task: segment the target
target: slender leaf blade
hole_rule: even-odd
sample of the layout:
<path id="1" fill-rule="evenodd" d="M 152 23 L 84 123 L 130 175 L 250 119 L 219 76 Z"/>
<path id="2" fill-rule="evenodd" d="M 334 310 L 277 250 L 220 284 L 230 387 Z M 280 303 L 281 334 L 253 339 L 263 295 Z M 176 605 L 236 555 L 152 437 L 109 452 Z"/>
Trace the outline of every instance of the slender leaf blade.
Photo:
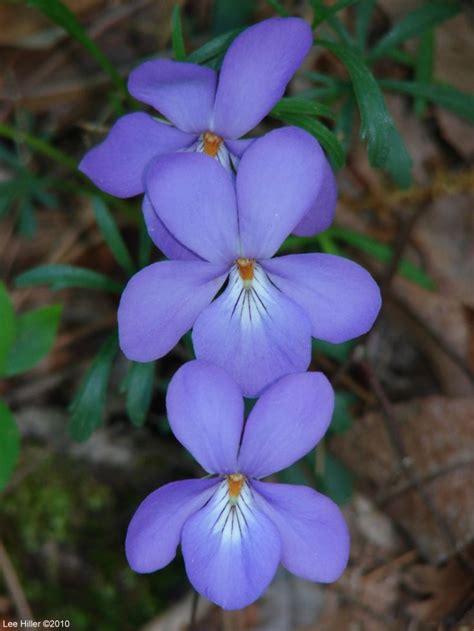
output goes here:
<path id="1" fill-rule="evenodd" d="M 98 272 L 81 267 L 63 264 L 47 264 L 38 266 L 20 274 L 16 277 L 15 284 L 17 288 L 41 285 L 49 285 L 53 290 L 57 290 L 67 288 L 82 288 L 109 291 L 115 293 L 121 293 L 123 290 L 123 285 Z"/>
<path id="2" fill-rule="evenodd" d="M 81 383 L 78 391 L 70 405 L 70 414 L 69 431 L 73 439 L 79 442 L 87 440 L 98 427 L 102 424 L 108 384 L 113 361 L 118 351 L 118 340 L 115 332 L 104 342 L 85 375 Z"/>
<path id="3" fill-rule="evenodd" d="M 3 374 L 4 369 L 9 351 L 14 341 L 16 332 L 16 325 L 14 309 L 7 290 L 3 282 L 0 282 L 0 320 L 1 324 L 0 329 L 0 374 Z"/>
<path id="4" fill-rule="evenodd" d="M 173 8 L 172 17 L 171 29 L 172 33 L 172 43 L 175 59 L 178 61 L 184 61 L 186 58 L 186 54 L 182 26 L 180 7 L 177 3 Z"/>
<path id="5" fill-rule="evenodd" d="M 282 114 L 307 115 L 310 116 L 322 116 L 328 118 L 334 119 L 336 114 L 327 106 L 323 104 L 315 102 L 311 100 L 299 97 L 283 97 L 274 107 L 269 114 L 270 116 Z"/>
<path id="6" fill-rule="evenodd" d="M 421 34 L 439 24 L 455 16 L 460 10 L 460 4 L 455 0 L 431 0 L 431 1 L 416 9 L 399 20 L 387 34 L 381 38 L 371 51 L 369 55 L 369 61 L 372 62 L 382 57 L 405 41 Z"/>
<path id="7" fill-rule="evenodd" d="M 379 81 L 380 86 L 385 90 L 403 93 L 415 97 L 421 97 L 431 102 L 441 106 L 474 124 L 474 95 L 463 92 L 449 85 L 437 83 L 428 84 L 399 80 L 384 79 Z"/>
<path id="8" fill-rule="evenodd" d="M 18 459 L 20 447 L 20 434 L 13 415 L 11 411 L 5 403 L 0 400 L 0 444 L 1 448 L 0 461 L 0 491 L 4 488 L 10 479 L 16 465 Z"/>
<path id="9" fill-rule="evenodd" d="M 124 389 L 126 392 L 126 407 L 129 418 L 133 425 L 140 428 L 145 422 L 150 408 L 152 398 L 155 373 L 155 363 L 151 362 L 145 363 L 131 362 L 129 368 L 124 384 Z"/>
<path id="10" fill-rule="evenodd" d="M 132 275 L 135 271 L 135 266 L 117 225 L 112 215 L 101 197 L 94 196 L 92 199 L 92 204 L 96 221 L 105 242 L 107 244 L 118 263 L 128 275 Z"/>
<path id="11" fill-rule="evenodd" d="M 399 185 L 405 187 L 409 185 L 411 180 L 411 159 L 402 140 L 386 107 L 382 93 L 376 80 L 358 50 L 343 44 L 339 44 L 326 40 L 320 40 L 319 44 L 325 47 L 338 57 L 345 66 L 351 79 L 361 118 L 361 136 L 367 140 L 369 160 L 373 166 L 385 168 Z"/>
<path id="12" fill-rule="evenodd" d="M 338 227 L 333 227 L 328 230 L 335 240 L 339 239 L 384 263 L 390 263 L 393 255 L 393 248 L 368 236 L 349 229 Z M 424 288 L 431 290 L 435 289 L 435 285 L 431 277 L 418 267 L 404 258 L 399 265 L 398 270 L 401 275 Z"/>
<path id="13" fill-rule="evenodd" d="M 313 135 L 321 144 L 328 155 L 335 169 L 341 168 L 345 162 L 345 153 L 339 141 L 333 132 L 326 126 L 316 119 L 305 116 L 286 113 L 277 114 L 273 113 L 273 117 L 290 125 L 298 126 L 304 129 Z"/>
<path id="14" fill-rule="evenodd" d="M 239 27 L 216 37 L 208 42 L 198 49 L 189 54 L 187 58 L 188 62 L 199 64 L 208 64 L 214 60 L 222 57 L 225 53 L 234 39 L 244 30 Z"/>
<path id="15" fill-rule="evenodd" d="M 418 45 L 415 68 L 415 73 L 416 81 L 423 84 L 428 84 L 432 83 L 433 73 L 434 45 L 434 35 L 433 30 L 427 30 L 421 37 Z M 415 98 L 415 112 L 418 116 L 422 116 L 426 110 L 427 103 L 425 98 L 419 96 Z"/>
<path id="16" fill-rule="evenodd" d="M 128 96 L 124 81 L 115 68 L 102 51 L 97 45 L 89 36 L 78 20 L 76 16 L 64 3 L 59 0 L 28 0 L 28 4 L 38 9 L 51 20 L 67 32 L 72 37 L 82 44 L 85 48 L 102 68 L 110 77 L 114 83 L 124 95 Z"/>

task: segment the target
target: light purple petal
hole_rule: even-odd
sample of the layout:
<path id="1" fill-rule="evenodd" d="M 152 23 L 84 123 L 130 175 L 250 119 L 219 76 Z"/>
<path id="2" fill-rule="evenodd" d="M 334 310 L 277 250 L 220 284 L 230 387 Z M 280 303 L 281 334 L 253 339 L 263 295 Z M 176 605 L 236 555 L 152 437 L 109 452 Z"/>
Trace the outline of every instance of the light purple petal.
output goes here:
<path id="1" fill-rule="evenodd" d="M 157 121 L 147 114 L 143 113 L 132 113 L 119 118 L 113 126 L 105 140 L 86 154 L 79 165 L 79 170 L 90 178 L 98 188 L 112 195 L 122 198 L 130 197 L 142 193 L 144 189 L 144 171 L 151 159 L 162 154 L 176 151 L 189 146 L 195 141 L 196 135 L 185 133 L 171 126 Z"/>
<path id="2" fill-rule="evenodd" d="M 164 255 L 170 259 L 179 260 L 203 260 L 179 242 L 170 232 L 159 218 L 155 212 L 148 197 L 145 194 L 143 202 L 142 209 L 148 233 L 154 243 L 161 251 Z"/>
<path id="3" fill-rule="evenodd" d="M 232 154 L 238 158 L 241 158 L 246 150 L 255 142 L 256 138 L 252 138 L 248 139 L 244 139 L 234 140 L 226 139 L 225 144 L 228 149 Z"/>
<path id="4" fill-rule="evenodd" d="M 325 159 L 323 151 L 316 140 L 304 130 L 294 127 L 285 127 L 270 132 L 254 142 L 242 157 L 237 174 L 236 183 L 242 256 L 253 258 L 271 258 L 283 241 L 311 208 L 320 188 L 322 180 L 322 166 Z"/>
<path id="5" fill-rule="evenodd" d="M 239 458 L 239 471 L 253 478 L 262 478 L 289 466 L 309 452 L 322 438 L 330 423 L 334 406 L 334 394 L 330 383 L 322 373 L 309 372 L 300 374 L 289 375 L 270 386 L 256 403 L 246 423 Z"/>
<path id="6" fill-rule="evenodd" d="M 187 574 L 194 588 L 202 595 L 225 609 L 239 609 L 247 606 L 260 597 L 272 580 L 280 560 L 281 544 L 277 528 L 265 514 L 256 507 L 248 486 L 244 490 L 240 497 L 238 506 L 231 506 L 227 501 L 227 481 L 224 479 L 220 488 L 207 505 L 189 518 L 184 526 L 182 534 L 182 549 Z"/>
<path id="7" fill-rule="evenodd" d="M 279 289 L 300 305 L 311 320 L 312 336 L 333 343 L 340 343 L 364 334 L 371 328 L 380 310 L 381 300 L 379 287 L 369 273 L 358 264 L 342 257 L 326 254 L 299 254 L 275 258 L 264 263 L 265 269 Z"/>
<path id="8" fill-rule="evenodd" d="M 259 495 L 263 496 L 267 503 L 264 509 L 278 528 L 282 542 L 282 565 L 294 574 L 308 580 L 324 583 L 329 583 L 337 580 L 345 569 L 349 558 L 350 537 L 344 518 L 340 510 L 332 500 L 308 487 L 282 484 L 276 484 L 252 481 L 252 486 L 256 489 L 255 500 L 259 500 Z"/>
<path id="9" fill-rule="evenodd" d="M 180 153 L 166 156 L 152 163 L 146 173 L 146 190 L 155 211 L 169 231 L 186 247 L 207 261 L 216 262 L 232 262 L 238 256 L 239 248 L 236 202 L 232 175 L 214 159 L 206 155 L 197 153 Z"/>
<path id="10" fill-rule="evenodd" d="M 315 201 L 310 210 L 302 219 L 294 229 L 293 232 L 298 236 L 311 236 L 327 229 L 333 221 L 335 213 L 337 200 L 337 182 L 329 162 L 326 159 L 323 165 L 323 174 L 321 187 Z"/>
<path id="11" fill-rule="evenodd" d="M 240 386 L 245 397 L 257 396 L 264 388 L 277 379 L 287 374 L 306 370 L 310 361 L 310 323 L 301 308 L 272 286 L 265 274 L 257 266 L 252 291 L 245 289 L 235 267 L 231 273 L 225 292 L 203 311 L 196 321 L 193 332 L 194 349 L 198 358 L 217 364 L 227 370 Z"/>
<path id="12" fill-rule="evenodd" d="M 223 369 L 203 361 L 191 361 L 180 368 L 173 377 L 168 388 L 166 401 L 168 417 L 171 428 L 176 437 L 208 473 L 232 473 L 237 471 L 237 455 L 243 426 L 244 412 L 244 403 L 242 395 L 237 385 Z"/>
<path id="13" fill-rule="evenodd" d="M 186 132 L 200 133 L 209 129 L 214 102 L 217 78 L 215 71 L 209 68 L 189 63 L 179 62 L 166 59 L 160 59 L 143 63 L 131 72 L 128 83 L 128 89 L 131 95 L 140 101 L 151 105 L 180 129 Z"/>
<path id="14" fill-rule="evenodd" d="M 126 554 L 129 564 L 134 571 L 141 573 L 149 573 L 165 567 L 175 556 L 177 547 L 180 541 L 183 524 L 189 516 L 200 509 L 213 494 L 218 483 L 214 478 L 202 480 L 186 480 L 174 482 L 166 485 L 153 492 L 140 504 L 129 525 L 126 538 Z"/>
<path id="15" fill-rule="evenodd" d="M 308 24 L 300 18 L 270 18 L 247 29 L 235 39 L 226 53 L 220 74 L 215 103 L 213 129 L 222 136 L 230 138 L 237 138 L 245 134 L 260 122 L 283 95 L 289 81 L 312 46 L 312 33 Z"/>
<path id="16" fill-rule="evenodd" d="M 144 362 L 151 361 L 163 356 L 171 350 L 179 340 L 192 326 L 197 316 L 210 302 L 224 281 L 227 271 L 222 267 L 199 261 L 163 261 L 151 265 L 141 270 L 130 279 L 122 295 L 118 311 L 119 340 L 123 352 L 129 359 Z"/>

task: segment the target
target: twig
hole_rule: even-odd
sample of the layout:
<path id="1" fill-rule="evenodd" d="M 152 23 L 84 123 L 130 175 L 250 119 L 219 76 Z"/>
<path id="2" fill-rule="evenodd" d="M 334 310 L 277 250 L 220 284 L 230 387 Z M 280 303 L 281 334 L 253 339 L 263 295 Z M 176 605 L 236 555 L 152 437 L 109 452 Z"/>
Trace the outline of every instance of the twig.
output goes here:
<path id="1" fill-rule="evenodd" d="M 18 613 L 20 619 L 25 620 L 32 620 L 33 616 L 32 612 L 21 585 L 16 571 L 1 540 L 0 543 L 0 571 L 2 572 L 7 589 Z"/>
<path id="2" fill-rule="evenodd" d="M 196 591 L 194 591 L 191 604 L 190 622 L 188 627 L 189 631 L 195 631 L 196 627 L 197 619 L 197 613 L 199 601 L 199 593 Z"/>

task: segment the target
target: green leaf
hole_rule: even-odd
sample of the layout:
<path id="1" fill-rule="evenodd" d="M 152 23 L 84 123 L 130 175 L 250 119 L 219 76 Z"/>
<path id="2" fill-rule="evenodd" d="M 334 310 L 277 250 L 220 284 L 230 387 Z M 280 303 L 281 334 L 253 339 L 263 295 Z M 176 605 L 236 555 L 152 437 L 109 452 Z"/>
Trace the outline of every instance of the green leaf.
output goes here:
<path id="1" fill-rule="evenodd" d="M 304 129 L 313 135 L 321 144 L 328 155 L 335 169 L 341 168 L 345 162 L 345 156 L 343 148 L 334 133 L 318 120 L 304 116 L 286 113 L 272 114 L 273 117 L 290 125 L 298 126 Z"/>
<path id="2" fill-rule="evenodd" d="M 323 104 L 315 102 L 311 100 L 299 97 L 284 97 L 274 106 L 269 115 L 272 116 L 277 116 L 281 114 L 307 115 L 312 116 L 321 116 L 333 119 L 335 118 L 334 112 L 327 106 Z"/>
<path id="3" fill-rule="evenodd" d="M 126 407 L 129 418 L 133 425 L 139 427 L 144 424 L 148 414 L 152 398 L 155 373 L 155 362 L 143 363 L 131 362 L 129 368 L 126 378 L 123 384 L 123 390 L 127 392 L 126 399 Z"/>
<path id="4" fill-rule="evenodd" d="M 334 226 L 328 230 L 334 238 L 341 240 L 384 263 L 390 263 L 393 255 L 393 248 L 374 239 L 366 235 L 348 229 Z M 424 288 L 431 290 L 435 289 L 435 285 L 431 277 L 418 267 L 404 258 L 399 265 L 398 270 L 401 275 Z"/>
<path id="5" fill-rule="evenodd" d="M 172 34 L 172 43 L 175 59 L 178 61 L 184 61 L 186 58 L 186 54 L 184 41 L 183 36 L 182 26 L 180 10 L 180 6 L 176 4 L 173 9 L 172 16 L 171 28 Z"/>
<path id="6" fill-rule="evenodd" d="M 187 57 L 187 61 L 196 64 L 207 64 L 223 56 L 232 42 L 243 30 L 243 28 L 237 28 L 216 37 L 208 42 L 198 49 L 194 51 Z"/>
<path id="7" fill-rule="evenodd" d="M 18 317 L 15 339 L 8 353 L 4 367 L 3 374 L 8 377 L 26 372 L 32 368 L 47 355 L 54 343 L 58 328 L 62 310 L 62 305 L 51 305 L 34 309 Z"/>
<path id="8" fill-rule="evenodd" d="M 361 51 L 365 50 L 367 43 L 367 38 L 371 20 L 375 7 L 375 0 L 360 0 L 356 7 L 355 22 L 355 29 L 357 44 Z"/>
<path id="9" fill-rule="evenodd" d="M 2 374 L 4 369 L 8 353 L 15 339 L 16 326 L 14 309 L 7 290 L 3 282 L 0 282 L 0 319 L 1 323 L 0 330 L 0 374 Z"/>
<path id="10" fill-rule="evenodd" d="M 343 9 L 352 5 L 361 0 L 339 0 L 329 7 L 325 6 L 324 0 L 310 0 L 310 4 L 314 10 L 313 29 L 330 17 L 334 15 Z"/>
<path id="11" fill-rule="evenodd" d="M 433 30 L 427 30 L 421 37 L 418 45 L 415 69 L 415 76 L 418 83 L 429 84 L 432 82 L 433 70 L 434 46 L 434 35 Z M 418 116 L 422 116 L 426 110 L 426 99 L 419 96 L 415 98 L 415 112 Z"/>
<path id="12" fill-rule="evenodd" d="M 135 272 L 135 266 L 117 225 L 114 219 L 103 200 L 100 197 L 92 196 L 92 204 L 96 221 L 105 242 L 107 244 L 119 265 L 123 268 L 126 273 L 130 276 Z"/>
<path id="13" fill-rule="evenodd" d="M 102 424 L 108 384 L 113 361 L 118 350 L 118 340 L 115 332 L 104 342 L 85 375 L 81 383 L 78 391 L 70 405 L 70 414 L 69 430 L 73 439 L 77 441 L 86 441 L 94 431 Z"/>
<path id="14" fill-rule="evenodd" d="M 335 391 L 335 403 L 333 415 L 330 426 L 330 430 L 335 433 L 342 433 L 351 428 L 353 422 L 350 407 L 356 400 L 355 394 L 345 391 Z"/>
<path id="15" fill-rule="evenodd" d="M 78 20 L 74 13 L 64 4 L 59 0 L 28 0 L 28 4 L 38 9 L 51 20 L 84 46 L 96 61 L 111 79 L 118 89 L 126 96 L 128 96 L 126 86 L 124 81 L 115 68 L 93 40 L 89 36 Z"/>
<path id="16" fill-rule="evenodd" d="M 1 448 L 0 467 L 0 491 L 4 488 L 10 479 L 17 462 L 20 448 L 20 434 L 15 421 L 13 414 L 4 402 L 0 400 L 0 444 Z"/>
<path id="17" fill-rule="evenodd" d="M 383 37 L 378 42 L 371 51 L 368 58 L 370 63 L 383 56 L 403 42 L 421 34 L 435 26 L 455 16 L 460 10 L 460 5 L 457 1 L 445 0 L 431 0 L 407 15 L 397 22 L 389 32 Z"/>
<path id="18" fill-rule="evenodd" d="M 213 7 L 212 36 L 216 36 L 238 27 L 243 27 L 249 23 L 255 10 L 255 0 L 240 0 L 237 2 L 234 0 L 214 0 Z"/>
<path id="19" fill-rule="evenodd" d="M 85 268 L 63 264 L 46 264 L 35 267 L 23 273 L 16 277 L 15 283 L 18 288 L 45 284 L 50 285 L 53 290 L 57 290 L 71 287 L 93 289 L 109 291 L 115 293 L 121 293 L 123 290 L 123 285 L 115 281 L 100 273 Z"/>
<path id="20" fill-rule="evenodd" d="M 324 455 L 324 465 L 323 474 L 317 474 L 318 485 L 320 492 L 328 496 L 339 505 L 345 504 L 352 498 L 353 488 L 352 476 L 349 470 L 337 459 L 330 453 L 326 451 Z"/>
<path id="21" fill-rule="evenodd" d="M 403 93 L 416 97 L 420 97 L 439 105 L 451 111 L 474 124 L 474 95 L 463 92 L 449 85 L 436 83 L 432 84 L 426 84 L 400 80 L 391 80 L 385 79 L 379 81 L 380 86 L 384 89 L 391 91 Z"/>
<path id="22" fill-rule="evenodd" d="M 322 40 L 318 43 L 335 54 L 345 66 L 351 79 L 354 92 L 359 108 L 361 120 L 361 137 L 367 139 L 369 160 L 374 167 L 384 167 L 392 176 L 399 185 L 405 186 L 409 184 L 411 171 L 411 160 L 406 150 L 403 142 L 386 107 L 383 96 L 375 78 L 358 51 L 353 48 L 326 40 Z"/>
<path id="23" fill-rule="evenodd" d="M 267 2 L 280 16 L 284 17 L 288 17 L 290 14 L 285 8 L 279 1 L 280 0 L 267 0 Z"/>
<path id="24" fill-rule="evenodd" d="M 312 346 L 313 352 L 322 354 L 341 363 L 348 357 L 351 350 L 356 342 L 352 340 L 337 344 L 333 344 L 322 340 L 312 339 Z"/>

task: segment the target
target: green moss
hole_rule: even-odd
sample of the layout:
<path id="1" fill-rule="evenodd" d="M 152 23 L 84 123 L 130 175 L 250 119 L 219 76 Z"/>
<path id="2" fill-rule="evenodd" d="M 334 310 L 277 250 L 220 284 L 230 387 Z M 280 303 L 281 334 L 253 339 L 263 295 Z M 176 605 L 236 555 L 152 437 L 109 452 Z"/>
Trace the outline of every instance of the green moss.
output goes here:
<path id="1" fill-rule="evenodd" d="M 187 583 L 181 561 L 177 560 L 163 571 L 150 575 L 137 575 L 130 570 L 126 562 L 123 543 L 128 521 L 139 500 L 135 491 L 112 475 L 113 485 L 98 479 L 89 468 L 56 456 L 50 456 L 35 473 L 29 476 L 3 499 L 0 509 L 0 517 L 6 545 L 12 556 L 36 617 L 70 619 L 73 630 L 86 631 L 95 628 L 105 631 L 134 631 L 165 608 L 186 589 Z M 23 462 L 35 457 L 35 449 L 30 447 L 23 451 Z"/>

